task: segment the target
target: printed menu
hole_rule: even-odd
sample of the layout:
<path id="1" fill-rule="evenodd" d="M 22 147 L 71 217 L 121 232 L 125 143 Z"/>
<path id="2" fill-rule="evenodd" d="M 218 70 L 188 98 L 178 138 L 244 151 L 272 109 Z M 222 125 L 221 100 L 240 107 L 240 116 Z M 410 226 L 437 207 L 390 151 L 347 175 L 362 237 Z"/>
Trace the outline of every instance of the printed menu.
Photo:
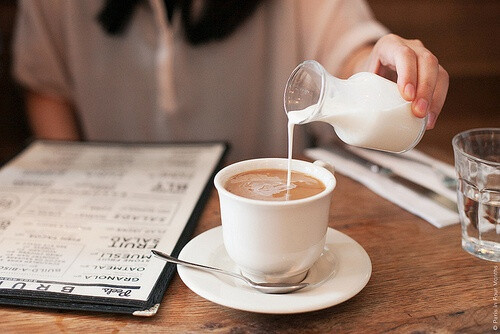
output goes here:
<path id="1" fill-rule="evenodd" d="M 174 266 L 152 256 L 150 250 L 155 248 L 176 256 L 190 237 L 211 187 L 211 181 L 221 162 L 227 148 L 225 143 L 138 144 L 44 141 L 34 141 L 26 149 L 0 169 L 0 304 L 18 305 L 47 308 L 114 312 L 148 316 L 154 315 L 175 271 Z"/>

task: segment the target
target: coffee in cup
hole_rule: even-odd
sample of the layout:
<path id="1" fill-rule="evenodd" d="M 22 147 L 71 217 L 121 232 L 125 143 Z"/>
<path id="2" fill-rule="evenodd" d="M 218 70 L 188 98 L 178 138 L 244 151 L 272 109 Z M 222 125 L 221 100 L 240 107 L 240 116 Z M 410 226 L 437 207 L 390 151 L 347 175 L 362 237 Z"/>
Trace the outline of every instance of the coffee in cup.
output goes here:
<path id="1" fill-rule="evenodd" d="M 325 185 L 319 180 L 309 175 L 296 171 L 291 173 L 291 183 L 289 187 L 287 184 L 287 170 L 277 169 L 259 169 L 243 172 L 235 175 L 228 179 L 224 186 L 225 189 L 236 195 L 251 199 L 270 201 L 277 201 L 296 200 L 312 196 L 324 191 Z"/>
<path id="2" fill-rule="evenodd" d="M 252 197 L 257 195 L 240 194 L 231 192 L 233 181 L 241 179 L 259 180 L 263 174 L 270 173 L 266 178 L 276 181 L 271 185 L 267 182 L 261 183 L 262 189 L 277 187 L 281 198 L 286 190 L 286 178 L 288 159 L 282 158 L 266 158 L 242 161 L 228 166 L 219 171 L 215 177 L 214 183 L 219 195 L 224 245 L 229 256 L 237 265 L 243 275 L 258 282 L 299 282 L 306 276 L 307 272 L 319 258 L 324 249 L 329 219 L 329 212 L 333 191 L 337 182 L 332 173 L 323 167 L 309 162 L 298 160 L 291 160 L 291 168 L 294 176 L 291 180 L 304 178 L 308 182 L 299 182 L 297 188 L 302 189 L 301 184 L 315 184 L 315 193 L 307 193 L 301 198 L 272 200 Z M 269 192 L 274 193 L 276 189 Z"/>

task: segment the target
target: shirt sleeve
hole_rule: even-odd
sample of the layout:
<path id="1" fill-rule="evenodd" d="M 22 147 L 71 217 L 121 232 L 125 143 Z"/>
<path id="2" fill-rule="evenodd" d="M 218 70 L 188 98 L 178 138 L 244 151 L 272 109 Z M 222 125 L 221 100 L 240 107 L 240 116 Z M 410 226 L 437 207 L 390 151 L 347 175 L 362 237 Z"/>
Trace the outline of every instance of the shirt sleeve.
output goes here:
<path id="1" fill-rule="evenodd" d="M 37 92 L 67 99 L 71 99 L 71 81 L 67 65 L 63 23 L 65 17 L 61 10 L 64 1 L 56 0 L 52 1 L 38 0 L 23 0 L 18 3 L 18 11 L 16 21 L 13 49 L 13 76 L 23 87 Z"/>
<path id="2" fill-rule="evenodd" d="M 298 0 L 298 13 L 299 37 L 301 41 L 302 51 L 305 59 L 314 59 L 321 63 L 331 74 L 336 75 L 344 63 L 355 50 L 368 43 L 372 43 L 389 32 L 385 27 L 376 21 L 370 9 L 364 0 L 312 0 L 304 1 Z"/>

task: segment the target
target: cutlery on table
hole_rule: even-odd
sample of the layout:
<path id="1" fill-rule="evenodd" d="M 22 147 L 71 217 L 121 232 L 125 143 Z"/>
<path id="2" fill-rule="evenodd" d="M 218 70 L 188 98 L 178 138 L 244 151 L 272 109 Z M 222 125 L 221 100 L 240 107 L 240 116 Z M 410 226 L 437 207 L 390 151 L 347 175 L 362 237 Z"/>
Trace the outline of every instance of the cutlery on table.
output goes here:
<path id="1" fill-rule="evenodd" d="M 433 200 L 440 205 L 455 212 L 458 212 L 458 208 L 456 203 L 443 195 L 438 193 L 433 190 L 423 186 L 396 173 L 392 169 L 382 166 L 377 163 L 359 155 L 342 145 L 332 145 L 325 148 L 325 149 L 345 158 L 350 160 L 363 166 L 372 172 L 386 177 L 394 182 L 404 186 L 417 193 Z"/>

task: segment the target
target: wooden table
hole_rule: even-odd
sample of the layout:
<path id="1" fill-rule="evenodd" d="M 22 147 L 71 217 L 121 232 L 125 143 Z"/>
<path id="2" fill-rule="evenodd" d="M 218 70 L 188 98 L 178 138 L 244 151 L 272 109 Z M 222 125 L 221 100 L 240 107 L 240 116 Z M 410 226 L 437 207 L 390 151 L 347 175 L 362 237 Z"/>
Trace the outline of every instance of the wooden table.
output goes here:
<path id="1" fill-rule="evenodd" d="M 270 315 L 245 312 L 223 307 L 203 299 L 188 289 L 177 275 L 168 289 L 157 315 L 149 318 L 120 315 L 62 311 L 40 310 L 4 306 L 0 306 L 0 333 L 119 333 L 162 332 L 265 333 L 282 332 L 293 333 L 316 332 L 322 333 L 337 332 L 369 333 L 382 332 L 409 333 L 438 333 L 459 332 L 468 333 L 492 331 L 500 321 L 495 297 L 499 298 L 496 283 L 499 273 L 498 264 L 477 259 L 461 249 L 460 225 L 437 229 L 428 223 L 378 196 L 360 184 L 337 173 L 338 182 L 331 208 L 330 226 L 348 235 L 360 243 L 368 253 L 372 261 L 373 271 L 370 281 L 360 293 L 344 303 L 322 310 L 308 313 L 291 315 Z M 220 224 L 217 192 L 213 191 L 201 218 L 195 234 L 199 234 Z M 452 158 L 450 148 L 440 154 L 450 162 Z M 430 145 L 427 150 L 436 154 L 436 145 Z"/>

